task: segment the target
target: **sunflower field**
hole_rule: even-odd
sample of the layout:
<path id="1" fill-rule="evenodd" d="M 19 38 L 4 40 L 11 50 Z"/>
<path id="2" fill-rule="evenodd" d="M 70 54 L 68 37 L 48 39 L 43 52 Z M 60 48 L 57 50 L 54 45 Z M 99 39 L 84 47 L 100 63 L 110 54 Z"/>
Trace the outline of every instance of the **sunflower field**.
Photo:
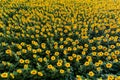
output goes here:
<path id="1" fill-rule="evenodd" d="M 0 0 L 0 80 L 120 80 L 120 0 Z"/>

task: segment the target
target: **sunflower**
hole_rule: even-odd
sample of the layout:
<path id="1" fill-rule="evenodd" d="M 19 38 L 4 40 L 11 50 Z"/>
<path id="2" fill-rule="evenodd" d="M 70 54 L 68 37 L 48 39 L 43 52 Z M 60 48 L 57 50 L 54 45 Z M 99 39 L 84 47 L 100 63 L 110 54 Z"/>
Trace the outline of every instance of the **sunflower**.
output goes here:
<path id="1" fill-rule="evenodd" d="M 87 74 L 91 77 L 93 77 L 95 75 L 93 71 L 91 71 Z"/>
<path id="2" fill-rule="evenodd" d="M 38 73 L 39 76 L 43 76 L 43 74 L 41 71 L 39 72 Z"/>
<path id="3" fill-rule="evenodd" d="M 65 65 L 67 68 L 70 67 L 70 63 L 67 62 Z"/>
<path id="4" fill-rule="evenodd" d="M 61 68 L 59 72 L 62 74 L 64 74 L 65 71 L 62 69 Z"/>
<path id="5" fill-rule="evenodd" d="M 1 74 L 2 79 L 3 78 L 7 78 L 8 76 L 8 74 L 9 73 L 5 72 Z"/>
<path id="6" fill-rule="evenodd" d="M 35 75 L 37 74 L 37 70 L 31 70 L 30 74 Z"/>
<path id="7" fill-rule="evenodd" d="M 112 66 L 112 64 L 111 63 L 107 63 L 106 66 L 107 68 L 111 68 Z"/>

